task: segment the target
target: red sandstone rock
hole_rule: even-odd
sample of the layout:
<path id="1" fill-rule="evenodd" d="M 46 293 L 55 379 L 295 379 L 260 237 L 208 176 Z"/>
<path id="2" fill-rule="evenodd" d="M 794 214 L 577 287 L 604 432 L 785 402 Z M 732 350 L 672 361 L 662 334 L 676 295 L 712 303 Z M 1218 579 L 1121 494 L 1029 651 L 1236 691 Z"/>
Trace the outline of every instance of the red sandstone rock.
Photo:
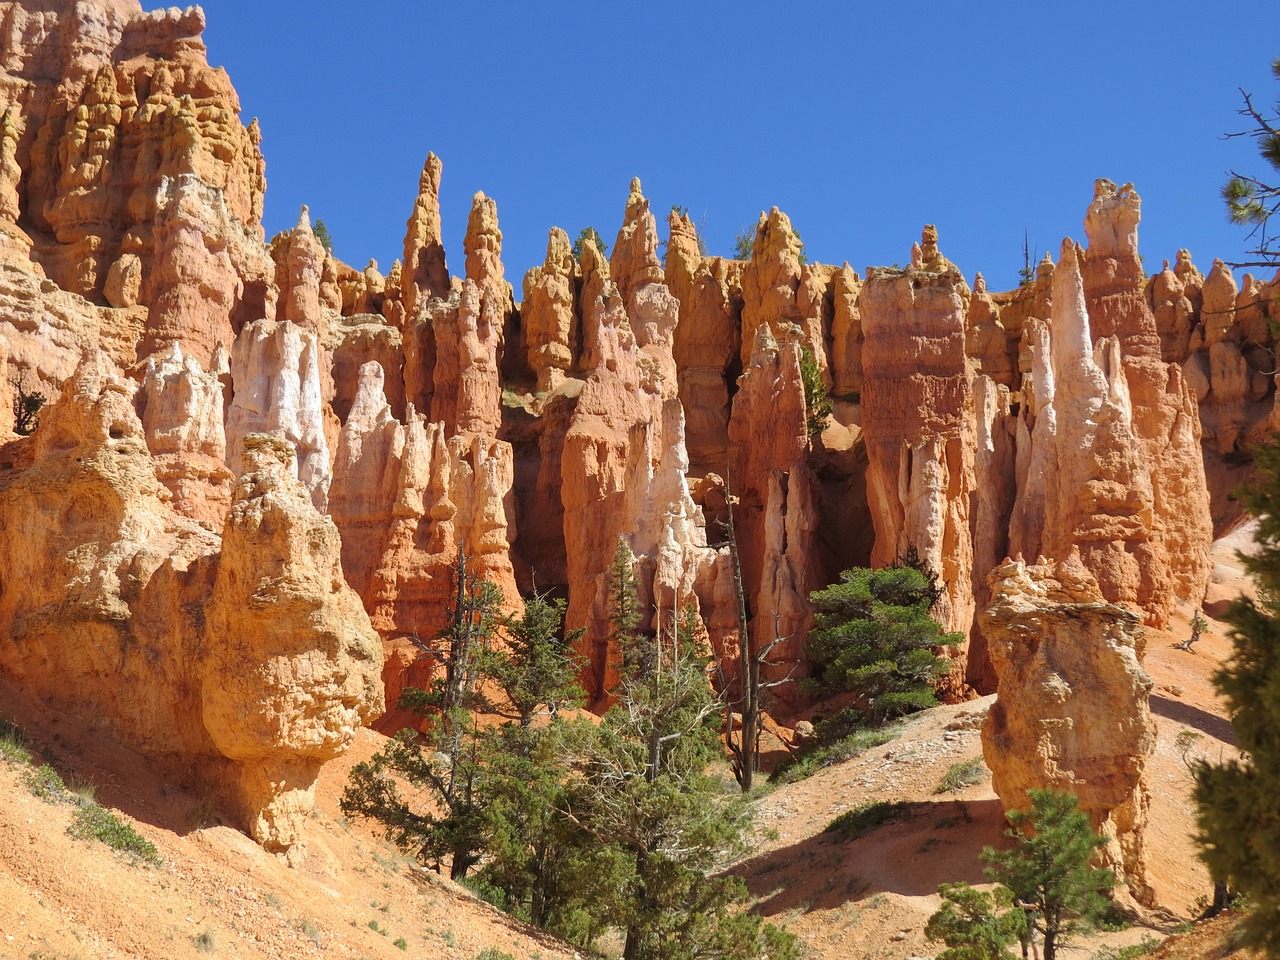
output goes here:
<path id="1" fill-rule="evenodd" d="M 1105 860 L 1138 901 L 1151 907 L 1155 894 L 1146 881 L 1145 827 L 1150 795 L 1144 766 L 1155 747 L 1155 728 L 1147 700 L 1153 683 L 1141 666 L 1145 643 L 1138 614 L 1105 601 L 1096 581 L 1074 553 L 1057 565 L 1028 566 L 1020 561 L 1007 561 L 991 573 L 992 604 L 980 616 L 999 683 L 997 698 L 983 727 L 983 753 L 1004 810 L 1029 810 L 1029 789 L 1053 789 L 1071 792 L 1107 842 L 1102 851 Z"/>
<path id="2" fill-rule="evenodd" d="M 860 395 L 863 388 L 863 337 L 860 302 L 863 284 L 857 273 L 846 262 L 836 274 L 833 283 L 833 308 L 831 367 L 833 383 L 831 392 L 838 397 Z"/>
<path id="3" fill-rule="evenodd" d="M 341 533 L 344 576 L 360 596 L 386 646 L 387 662 L 383 677 L 389 704 L 394 705 L 405 685 L 426 686 L 433 668 L 413 641 L 429 641 L 445 624 L 459 549 L 466 554 L 469 574 L 486 578 L 500 586 L 509 611 L 519 612 L 520 602 L 509 553 L 513 459 L 510 444 L 474 434 L 447 435 L 444 424 L 427 422 L 409 406 L 404 425 L 395 420 L 383 392 L 384 376 L 381 366 L 372 361 L 361 367 L 358 390 L 338 442 L 329 507 Z M 412 720 L 405 714 L 391 711 L 380 726 L 391 733 Z"/>
<path id="4" fill-rule="evenodd" d="M 985 281 L 980 272 L 976 277 L 974 290 L 969 303 L 966 331 L 966 353 L 974 362 L 975 373 L 989 377 L 997 383 L 1014 390 L 1019 384 L 1021 378 L 1017 376 L 1016 359 L 1008 333 L 1000 319 L 1000 310 L 993 297 L 987 293 Z"/>
<path id="5" fill-rule="evenodd" d="M 737 502 L 734 511 L 744 591 L 755 614 L 750 628 L 758 650 L 780 635 L 790 639 L 774 650 L 772 658 L 782 664 L 803 659 L 802 637 L 806 636 L 812 615 L 808 594 L 822 586 L 817 554 L 818 502 L 815 477 L 808 464 L 809 440 L 800 363 L 803 335 L 797 326 L 785 327 L 779 343 L 768 324 L 758 327 L 751 363 L 740 379 L 729 428 L 733 466 L 729 486 Z M 807 675 L 802 668 L 794 676 Z"/>
<path id="6" fill-rule="evenodd" d="M 799 285 L 801 244 L 791 228 L 789 218 L 775 207 L 760 216 L 753 245 L 751 258 L 743 272 L 742 362 L 744 366 L 750 362 L 756 340 L 756 332 L 761 324 L 787 321 L 794 322 L 800 318 L 795 302 L 796 289 Z"/>
<path id="7" fill-rule="evenodd" d="M 1164 363 L 1156 322 L 1140 290 L 1143 277 L 1137 250 L 1137 224 L 1140 217 L 1140 200 L 1130 184 L 1119 188 L 1109 181 L 1099 180 L 1084 224 L 1090 243 L 1080 270 L 1093 340 L 1116 335 L 1132 402 L 1134 432 L 1139 444 L 1139 459 L 1150 468 L 1153 498 L 1152 554 L 1169 573 L 1156 573 L 1150 600 L 1142 606 L 1148 623 L 1159 627 L 1165 624 L 1176 598 L 1199 601 L 1209 572 L 1208 552 L 1213 534 L 1200 440 L 1201 430 L 1195 398 L 1176 364 Z M 1193 279 L 1186 270 L 1179 274 L 1190 292 Z"/>
<path id="8" fill-rule="evenodd" d="M 359 724 L 382 708 L 377 678 L 381 658 L 366 617 L 337 570 L 337 535 L 278 461 L 272 469 L 250 467 L 222 537 L 174 513 L 157 478 L 143 425 L 134 410 L 133 385 L 113 375 L 99 357 L 90 353 L 43 416 L 40 430 L 24 441 L 24 463 L 5 468 L 0 493 L 0 580 L 26 585 L 0 593 L 0 629 L 15 642 L 0 645 L 0 663 L 10 679 L 109 732 L 183 780 L 194 775 L 201 789 L 226 796 L 260 842 L 280 851 L 294 844 L 320 762 L 344 750 Z M 166 431 L 155 432 L 160 443 L 175 439 Z"/>
<path id="9" fill-rule="evenodd" d="M 286 263 L 286 284 L 282 285 L 280 296 L 283 306 L 283 318 L 306 329 L 317 330 L 322 324 L 320 289 L 326 255 L 324 249 L 314 235 L 307 207 L 303 206 L 298 222 L 290 235 Z"/>
<path id="10" fill-rule="evenodd" d="M 479 293 L 479 315 L 487 326 L 497 334 L 497 358 L 501 363 L 506 326 L 514 310 L 513 288 L 504 278 L 504 269 L 501 259 L 502 233 L 499 228 L 496 202 L 480 192 L 474 196 L 463 243 L 466 260 L 466 278 L 474 282 Z"/>
<path id="11" fill-rule="evenodd" d="M 382 651 L 360 601 L 341 576 L 339 533 L 332 520 L 318 513 L 289 466 L 294 450 L 279 438 L 253 434 L 244 442 L 245 457 L 222 537 L 221 556 L 204 620 L 212 642 L 202 663 L 201 706 L 204 725 L 220 753 L 237 764 L 240 802 L 254 838 L 269 849 L 287 849 L 297 842 L 301 819 L 314 803 L 314 781 L 321 765 L 346 750 L 359 728 L 382 712 Z"/>
<path id="12" fill-rule="evenodd" d="M 172 495 L 174 510 L 213 531 L 221 532 L 231 500 L 234 477 L 226 465 L 223 385 L 220 378 L 228 373 L 226 351 L 218 352 L 207 374 L 193 357 L 185 356 L 176 341 L 163 353 L 154 354 L 145 361 L 135 403 L 159 479 Z"/>
<path id="13" fill-rule="evenodd" d="M 225 72 L 208 67 L 200 37 L 205 18 L 198 7 L 143 12 L 137 3 L 30 7 L 9 2 L 0 4 L 6 62 L 0 70 L 0 101 L 23 104 L 24 133 L 17 140 L 15 161 L 27 174 L 20 223 L 34 244 L 33 255 L 60 287 L 95 299 L 100 296 L 110 267 L 125 252 L 140 256 L 144 276 L 150 276 L 157 197 L 163 178 L 194 177 L 223 194 L 229 219 L 260 240 L 264 177 L 256 122 L 246 128 L 239 121 L 240 104 Z"/>
<path id="14" fill-rule="evenodd" d="M 501 346 L 501 330 L 494 322 L 496 315 L 485 308 L 484 291 L 468 277 L 457 299 L 431 301 L 427 307 L 433 326 L 436 351 L 434 369 L 435 388 L 432 396 L 431 419 L 444 424 L 448 437 L 461 431 L 496 436 L 501 423 L 501 390 L 498 367 L 498 357 Z"/>
<path id="15" fill-rule="evenodd" d="M 1098 583 L 1105 599 L 1145 612 L 1157 608 L 1161 587 L 1169 582 L 1169 566 L 1155 538 L 1155 504 L 1151 471 L 1134 427 L 1135 412 L 1117 337 L 1091 342 L 1077 247 L 1066 239 L 1054 277 L 1052 335 L 1040 327 L 1033 378 L 1035 400 L 1034 427 L 1030 433 L 1029 468 L 1020 476 L 1019 509 L 1023 514 L 1011 533 L 1010 551 L 1025 556 L 1066 557 L 1076 550 Z M 1026 519 L 1034 510 L 1042 510 L 1040 517 Z"/>
<path id="16" fill-rule="evenodd" d="M 171 340 L 181 342 L 185 351 L 207 366 L 218 343 L 229 346 L 241 324 L 273 315 L 274 290 L 268 283 L 275 269 L 262 249 L 243 235 L 230 215 L 223 192 L 190 174 L 163 181 L 159 193 L 154 236 L 155 251 L 146 288 L 149 292 L 146 336 L 139 350 L 143 357 Z"/>
<path id="17" fill-rule="evenodd" d="M 648 613 L 642 625 L 666 633 L 674 628 L 675 617 L 686 602 L 696 602 L 696 584 L 717 560 L 707 545 L 700 514 L 688 493 L 682 412 L 675 388 L 661 373 L 673 364 L 662 339 L 651 340 L 649 354 L 638 348 L 616 287 L 608 281 L 592 306 L 591 325 L 597 339 L 591 353 L 599 362 L 582 387 L 562 454 L 562 493 L 569 593 L 568 625 L 587 627 L 582 650 L 590 660 L 584 682 L 593 703 L 602 706 L 617 681 L 615 654 L 604 642 L 610 633 L 608 567 L 622 538 L 637 561 L 641 610 L 657 612 L 650 624 Z"/>
<path id="18" fill-rule="evenodd" d="M 965 354 L 965 294 L 969 291 L 958 271 L 948 264 L 942 272 L 877 270 L 872 269 L 862 292 L 863 366 L 862 421 L 868 456 L 867 494 L 877 532 L 871 561 L 875 567 L 893 562 L 913 546 L 946 588 L 933 612 L 947 630 L 969 631 L 974 612 L 971 576 L 973 557 L 969 513 L 974 481 L 974 418 L 971 376 Z"/>
<path id="19" fill-rule="evenodd" d="M 413 212 L 406 225 L 403 267 L 401 277 L 401 297 L 407 318 L 414 318 L 421 302 L 432 297 L 446 297 L 450 288 L 442 239 L 439 203 L 442 163 L 433 153 L 429 153 L 422 172 Z"/>
<path id="20" fill-rule="evenodd" d="M 541 267 L 531 269 L 524 278 L 521 315 L 524 343 L 529 365 L 536 376 L 536 391 L 543 392 L 553 390 L 562 382 L 578 350 L 573 304 L 575 264 L 568 236 L 561 228 L 553 228 L 550 233 L 545 261 Z"/>

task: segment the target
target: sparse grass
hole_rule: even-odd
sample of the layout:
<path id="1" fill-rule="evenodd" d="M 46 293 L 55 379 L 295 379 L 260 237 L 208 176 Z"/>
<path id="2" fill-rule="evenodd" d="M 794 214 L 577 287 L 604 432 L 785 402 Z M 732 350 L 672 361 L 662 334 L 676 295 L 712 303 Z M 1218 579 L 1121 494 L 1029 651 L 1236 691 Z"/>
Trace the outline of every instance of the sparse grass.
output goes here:
<path id="1" fill-rule="evenodd" d="M 900 725 L 876 729 L 860 729 L 834 742 L 805 748 L 781 761 L 768 778 L 770 783 L 794 783 L 812 776 L 823 768 L 855 758 L 868 750 L 891 741 L 902 731 Z"/>
<path id="2" fill-rule="evenodd" d="M 940 794 L 958 791 L 983 782 L 987 776 L 987 771 L 983 758 L 980 756 L 952 764 L 933 792 Z"/>
<path id="3" fill-rule="evenodd" d="M 213 953 L 216 949 L 216 939 L 211 931 L 206 930 L 192 938 L 197 949 L 203 953 Z"/>
<path id="4" fill-rule="evenodd" d="M 31 763 L 32 755 L 28 748 L 24 731 L 15 724 L 0 716 L 0 759 L 8 763 L 19 764 Z"/>
<path id="5" fill-rule="evenodd" d="M 131 854 L 148 863 L 157 863 L 159 859 L 157 848 L 132 827 L 113 813 L 92 802 L 78 809 L 66 831 L 77 839 L 96 839 L 115 850 Z"/>
<path id="6" fill-rule="evenodd" d="M 367 924 L 368 928 L 377 933 L 385 937 L 388 936 L 388 930 L 385 928 L 380 926 L 376 919 L 370 919 Z"/>
<path id="7" fill-rule="evenodd" d="M 201 830 L 220 822 L 215 812 L 212 800 L 208 797 L 204 797 L 189 811 L 189 817 L 193 830 Z"/>
<path id="8" fill-rule="evenodd" d="M 513 955 L 506 952 L 500 951 L 493 947 L 487 947 L 476 955 L 475 960 L 515 960 Z"/>
<path id="9" fill-rule="evenodd" d="M 96 797 L 96 782 L 91 778 L 74 772 L 69 778 L 67 788 L 71 794 L 73 802 L 82 807 L 95 803 Z"/>
<path id="10" fill-rule="evenodd" d="M 323 948 L 323 938 L 321 932 L 314 922 L 307 920 L 300 920 L 298 923 L 298 928 L 301 933 L 306 936 L 318 947 Z"/>
<path id="11" fill-rule="evenodd" d="M 372 854 L 374 860 L 384 871 L 397 875 L 403 872 L 404 866 L 407 861 L 403 856 L 385 856 L 374 850 Z"/>
<path id="12" fill-rule="evenodd" d="M 1151 954 L 1161 945 L 1161 940 L 1149 934 L 1144 934 L 1139 943 L 1120 948 L 1104 947 L 1097 951 L 1093 956 L 1093 960 L 1131 960 Z"/>
<path id="13" fill-rule="evenodd" d="M 64 802 L 70 799 L 67 789 L 60 775 L 48 763 L 22 771 L 21 779 L 24 785 L 32 794 L 41 799 L 51 802 Z"/>
<path id="14" fill-rule="evenodd" d="M 908 818 L 912 815 L 912 807 L 910 803 L 879 801 L 861 805 L 841 814 L 831 821 L 823 832 L 837 833 L 842 841 L 849 841 L 867 835 L 887 823 Z"/>
<path id="15" fill-rule="evenodd" d="M 403 951 L 407 951 L 407 942 L 405 938 L 401 937 L 393 941 L 394 945 Z"/>

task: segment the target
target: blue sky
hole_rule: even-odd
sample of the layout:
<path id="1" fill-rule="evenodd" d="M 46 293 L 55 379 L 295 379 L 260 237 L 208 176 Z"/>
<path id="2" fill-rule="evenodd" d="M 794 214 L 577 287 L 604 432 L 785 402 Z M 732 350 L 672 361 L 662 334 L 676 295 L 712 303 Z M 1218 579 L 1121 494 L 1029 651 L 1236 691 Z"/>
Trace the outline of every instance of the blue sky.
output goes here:
<path id="1" fill-rule="evenodd" d="M 595 225 L 610 244 L 620 223 L 631 176 L 639 176 L 657 214 L 678 203 L 689 207 L 712 253 L 728 254 L 738 231 L 773 204 L 789 213 L 814 260 L 865 266 L 905 261 L 925 222 L 938 225 L 941 250 L 969 276 L 981 269 L 993 290 L 1016 286 L 1025 228 L 1034 249 L 1056 251 L 1063 235 L 1083 239 L 1083 218 L 1096 176 L 1134 182 L 1145 203 L 1140 240 L 1149 273 L 1184 246 L 1206 272 L 1214 257 L 1244 259 L 1245 231 L 1227 224 L 1217 192 L 1229 167 L 1262 172 L 1251 143 L 1219 136 L 1241 126 L 1239 85 L 1270 106 L 1280 94 L 1267 65 L 1280 51 L 1273 0 L 1215 5 L 1184 2 L 1142 3 L 735 3 L 438 2 L 411 0 L 338 4 L 327 0 L 204 0 L 210 62 L 227 68 L 241 96 L 244 119 L 260 117 L 267 163 L 267 235 L 292 225 L 302 202 L 329 225 L 338 256 L 360 268 L 374 256 L 384 271 L 398 255 L 427 150 L 443 159 L 442 213 L 451 273 L 462 272 L 461 243 L 471 196 L 479 189 L 497 200 L 508 276 L 518 290 L 524 271 L 544 258 L 548 228 Z"/>

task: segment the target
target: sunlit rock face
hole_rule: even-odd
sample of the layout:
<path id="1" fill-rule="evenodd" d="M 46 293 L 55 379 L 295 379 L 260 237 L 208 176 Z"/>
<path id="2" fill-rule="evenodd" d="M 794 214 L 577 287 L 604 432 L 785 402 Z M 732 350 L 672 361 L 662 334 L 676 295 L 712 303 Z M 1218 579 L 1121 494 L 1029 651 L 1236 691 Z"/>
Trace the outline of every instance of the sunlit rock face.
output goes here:
<path id="1" fill-rule="evenodd" d="M 933 611 L 946 630 L 969 631 L 974 615 L 972 577 L 973 549 L 969 510 L 974 490 L 974 400 L 971 368 L 965 352 L 967 286 L 958 271 L 936 249 L 936 233 L 925 232 L 926 245 L 919 255 L 920 265 L 901 270 L 871 270 L 861 294 L 862 362 L 862 423 L 868 459 L 867 496 L 877 535 L 871 561 L 876 567 L 896 561 L 913 548 L 946 589 Z"/>
<path id="2" fill-rule="evenodd" d="M 775 661 L 789 665 L 803 659 L 803 643 L 813 617 L 808 593 L 821 587 L 818 563 L 818 501 L 816 476 L 808 463 L 810 445 L 801 370 L 802 333 L 797 326 L 785 327 L 781 341 L 775 337 L 769 324 L 758 327 L 750 363 L 740 379 L 729 430 L 732 469 L 729 476 L 729 491 L 735 500 L 735 520 L 744 591 L 754 615 L 749 627 L 759 650 L 779 637 L 787 639 L 775 648 Z"/>
<path id="3" fill-rule="evenodd" d="M 593 242 L 583 245 L 583 298 L 594 292 L 595 300 L 583 303 L 584 363 L 593 363 L 578 396 L 561 455 L 561 488 L 569 597 L 567 623 L 586 628 L 581 647 L 588 664 L 583 677 L 593 705 L 606 705 L 617 682 L 617 654 L 606 642 L 611 633 L 608 567 L 622 543 L 635 562 L 645 627 L 669 634 L 682 607 L 711 594 L 707 584 L 724 555 L 708 548 L 701 511 L 693 503 L 687 483 L 688 461 L 671 336 L 678 314 L 678 303 L 662 282 L 654 222 L 637 181 L 633 181 L 612 265 L 628 284 L 631 318 L 621 289 L 597 261 Z"/>
<path id="4" fill-rule="evenodd" d="M 984 759 L 992 772 L 992 784 L 1006 811 L 1030 809 L 1028 789 L 1052 789 L 1072 793 L 1106 841 L 1102 856 L 1139 903 L 1154 904 L 1154 894 L 1147 881 L 1145 829 L 1151 796 L 1144 767 L 1155 748 L 1155 727 L 1148 704 L 1152 681 L 1141 665 L 1146 640 L 1137 613 L 1106 601 L 1095 579 L 1073 551 L 1065 562 L 1033 565 L 1011 560 L 994 569 L 990 578 L 991 604 L 980 616 L 998 681 L 997 696 L 982 730 Z"/>
<path id="5" fill-rule="evenodd" d="M 445 626 L 455 587 L 454 572 L 460 554 L 465 558 L 467 575 L 486 578 L 500 588 L 506 611 L 516 613 L 522 608 L 510 557 L 509 515 L 513 477 L 512 449 L 506 442 L 472 433 L 448 433 L 443 423 L 427 421 L 409 405 L 406 424 L 395 420 L 383 392 L 384 372 L 373 360 L 361 368 L 358 392 L 338 442 L 329 509 L 342 535 L 342 567 L 346 579 L 360 597 L 384 643 L 386 664 L 383 675 L 389 707 L 393 708 L 405 686 L 426 686 L 434 664 L 420 660 L 420 646 Z M 391 708 L 378 725 L 390 733 L 413 722 L 409 715 Z"/>
<path id="6" fill-rule="evenodd" d="M 331 477 L 330 459 L 324 429 L 324 406 L 320 378 L 320 348 L 316 335 L 288 321 L 261 320 L 246 326 L 234 343 L 230 360 L 230 372 L 235 394 L 227 416 L 227 461 L 233 472 L 241 466 L 247 435 L 263 433 L 281 436 L 297 453 L 289 469 L 301 480 L 318 509 L 325 509 Z"/>
<path id="7" fill-rule="evenodd" d="M 1153 626 L 1164 626 L 1177 599 L 1198 600 L 1208 574 L 1212 527 L 1201 445 L 1201 427 L 1195 397 L 1178 365 L 1164 362 L 1157 323 L 1142 293 L 1143 274 L 1137 247 L 1137 227 L 1140 216 L 1140 199 L 1130 184 L 1119 188 L 1109 181 L 1099 180 L 1084 225 L 1090 243 L 1080 266 L 1091 335 L 1095 342 L 1115 336 L 1133 409 L 1132 425 L 1143 463 L 1149 468 L 1153 501 L 1151 532 L 1152 554 L 1158 568 L 1151 575 L 1151 596 L 1140 603 L 1146 620 Z"/>
<path id="8" fill-rule="evenodd" d="M 381 649 L 357 598 L 340 575 L 336 527 L 319 513 L 285 464 L 293 451 L 279 439 L 257 435 L 246 442 L 246 463 L 224 524 L 215 531 L 175 510 L 148 445 L 206 447 L 217 438 L 198 439 L 207 404 L 171 402 L 200 392 L 196 368 L 178 365 L 173 355 L 158 361 L 149 377 L 148 425 L 135 413 L 135 387 L 92 355 L 83 361 L 33 435 L 11 443 L 0 479 L 0 583 L 25 587 L 0 591 L 0 666 L 26 690 L 103 727 L 127 745 L 222 795 L 257 840 L 281 853 L 295 847 L 320 765 L 346 748 L 358 727 L 382 712 Z"/>
<path id="9" fill-rule="evenodd" d="M 31 256 L 60 287 L 97 302 L 102 296 L 113 266 L 124 257 L 137 257 L 143 303 L 151 293 L 174 293 L 155 271 L 174 273 L 174 265 L 158 266 L 163 247 L 174 245 L 157 231 L 170 198 L 164 182 L 197 181 L 218 196 L 226 216 L 205 226 L 231 254 L 243 286 L 259 276 L 253 250 L 242 242 L 246 236 L 259 242 L 265 177 L 257 123 L 244 126 L 239 119 L 240 103 L 226 72 L 209 67 L 201 37 L 205 22 L 200 7 L 144 12 L 138 3 L 100 1 L 71 4 L 0 3 L 5 58 L 0 67 L 0 99 L 17 109 L 9 115 L 10 146 L 0 152 L 0 184 L 11 182 L 0 194 L 0 218 L 15 220 L 31 244 Z M 15 169 L 22 174 L 18 190 L 11 186 Z M 196 355 L 206 365 L 210 354 L 204 349 Z"/>

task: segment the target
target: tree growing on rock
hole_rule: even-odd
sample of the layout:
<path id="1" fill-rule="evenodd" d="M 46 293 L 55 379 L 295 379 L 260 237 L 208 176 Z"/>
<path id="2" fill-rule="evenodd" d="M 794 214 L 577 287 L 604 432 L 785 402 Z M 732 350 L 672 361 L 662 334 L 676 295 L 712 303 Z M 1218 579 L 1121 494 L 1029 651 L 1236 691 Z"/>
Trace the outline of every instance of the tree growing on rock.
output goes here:
<path id="1" fill-rule="evenodd" d="M 572 252 L 575 259 L 581 261 L 583 246 L 588 241 L 594 242 L 601 256 L 608 258 L 608 247 L 599 233 L 593 226 L 587 226 L 582 229 L 572 245 Z"/>
<path id="2" fill-rule="evenodd" d="M 24 379 L 10 380 L 10 385 L 13 389 L 13 399 L 12 410 L 14 418 L 14 430 L 18 435 L 26 436 L 34 432 L 39 422 L 39 414 L 46 402 L 45 394 L 37 391 L 27 392 Z"/>
<path id="3" fill-rule="evenodd" d="M 806 419 L 808 434 L 811 440 L 819 435 L 826 429 L 833 411 L 833 402 L 830 397 L 814 355 L 807 345 L 803 345 L 800 364 L 801 373 L 806 403 Z"/>
<path id="4" fill-rule="evenodd" d="M 1280 725 L 1280 445 L 1276 441 L 1255 450 L 1256 482 L 1242 494 L 1247 509 L 1258 521 L 1255 553 L 1240 558 L 1258 586 L 1258 601 L 1243 596 L 1235 601 L 1223 618 L 1231 627 L 1232 654 L 1213 679 L 1223 697 L 1239 743 L 1240 758 L 1219 763 L 1201 762 L 1195 766 L 1199 837 L 1203 857 L 1214 879 L 1257 904 L 1241 926 L 1248 945 L 1264 950 L 1270 957 L 1280 957 L 1280 737 L 1276 736 Z"/>

